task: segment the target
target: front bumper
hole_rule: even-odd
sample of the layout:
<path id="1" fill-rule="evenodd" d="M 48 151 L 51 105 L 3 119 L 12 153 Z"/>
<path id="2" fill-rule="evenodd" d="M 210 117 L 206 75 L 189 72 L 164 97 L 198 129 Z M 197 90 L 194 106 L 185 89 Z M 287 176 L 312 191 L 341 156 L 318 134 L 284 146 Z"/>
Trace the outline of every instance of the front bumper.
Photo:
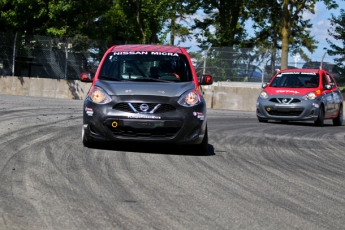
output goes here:
<path id="1" fill-rule="evenodd" d="M 266 99 L 258 98 L 256 108 L 256 114 L 259 119 L 266 120 L 278 120 L 301 121 L 314 121 L 317 119 L 320 106 L 320 102 L 318 99 L 310 100 L 305 100 L 301 97 L 295 97 L 295 103 L 286 104 L 282 103 L 278 103 L 275 99 L 277 96 L 273 97 L 270 97 Z M 279 98 L 284 98 L 284 96 L 279 96 Z"/>
<path id="2" fill-rule="evenodd" d="M 114 109 L 115 105 L 111 103 L 104 105 L 98 105 L 85 99 L 84 105 L 83 126 L 84 132 L 88 139 L 94 141 L 127 141 L 150 142 L 159 142 L 185 144 L 198 144 L 202 142 L 206 128 L 206 107 L 204 103 L 188 108 L 175 104 L 176 110 L 155 114 L 125 112 Z"/>

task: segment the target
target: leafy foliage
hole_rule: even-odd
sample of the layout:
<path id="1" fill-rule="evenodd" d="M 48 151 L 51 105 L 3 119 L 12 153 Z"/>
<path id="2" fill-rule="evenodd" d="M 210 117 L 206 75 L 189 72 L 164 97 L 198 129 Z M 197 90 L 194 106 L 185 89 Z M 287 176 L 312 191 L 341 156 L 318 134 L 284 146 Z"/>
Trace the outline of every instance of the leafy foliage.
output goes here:
<path id="1" fill-rule="evenodd" d="M 0 0 L 0 32 L 11 33 L 23 33 L 35 35 L 46 35 L 58 37 L 69 37 L 80 46 L 82 39 L 87 44 L 89 39 L 110 41 L 114 44 L 121 43 L 159 43 L 175 45 L 178 36 L 180 42 L 194 39 L 199 43 L 199 47 L 205 50 L 211 47 L 229 47 L 233 49 L 231 53 L 237 53 L 237 48 L 248 48 L 252 51 L 247 55 L 247 61 L 252 59 L 252 52 L 264 55 L 263 49 L 272 49 L 269 59 L 272 66 L 280 61 L 282 68 L 286 67 L 288 54 L 300 54 L 305 61 L 310 60 L 303 51 L 305 47 L 312 53 L 317 47 L 317 41 L 310 35 L 311 21 L 303 19 L 302 15 L 306 12 L 314 13 L 315 2 L 323 2 L 329 10 L 338 7 L 335 0 L 302 0 L 298 1 L 286 0 L 271 1 L 267 0 L 202 0 L 87 0 Z M 251 38 L 245 29 L 246 23 L 252 23 L 255 33 Z M 103 50 L 106 45 L 105 43 L 98 43 L 98 49 Z M 337 18 L 333 18 L 334 25 L 341 23 Z M 333 51 L 329 52 L 338 52 L 336 46 L 331 46 Z M 229 63 L 224 63 L 224 68 L 229 67 Z M 223 54 L 219 53 L 219 58 L 222 59 Z M 237 56 L 233 56 L 230 60 L 235 60 Z M 337 30 L 332 34 L 337 36 Z"/>
<path id="2" fill-rule="evenodd" d="M 345 59 L 345 10 L 341 8 L 340 12 L 340 16 L 336 16 L 332 14 L 331 19 L 331 29 L 327 29 L 329 33 L 335 40 L 343 42 L 342 43 L 343 48 L 335 44 L 328 39 L 327 40 L 330 46 L 330 49 L 328 50 L 328 54 L 332 56 L 338 56 L 334 59 L 337 65 L 337 71 L 341 74 L 343 83 L 345 83 L 345 63 L 344 65 Z"/>

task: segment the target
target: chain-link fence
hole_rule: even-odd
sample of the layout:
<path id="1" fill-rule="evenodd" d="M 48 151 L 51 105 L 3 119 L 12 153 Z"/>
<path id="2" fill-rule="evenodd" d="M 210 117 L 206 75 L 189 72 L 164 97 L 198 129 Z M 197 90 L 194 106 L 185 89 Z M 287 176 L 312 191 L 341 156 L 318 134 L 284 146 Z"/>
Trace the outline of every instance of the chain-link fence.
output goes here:
<path id="1" fill-rule="evenodd" d="M 262 67 L 267 61 L 269 50 L 238 49 L 229 47 L 210 47 L 206 50 L 202 51 L 200 56 L 194 60 L 197 73 L 199 74 L 203 73 L 210 74 L 214 77 L 215 81 L 241 81 L 258 82 L 262 82 L 262 78 L 265 74 L 267 75 Z"/>
<path id="2" fill-rule="evenodd" d="M 103 41 L 91 41 L 85 37 L 65 38 L 54 38 L 46 36 L 14 35 L 0 34 L 0 75 L 5 76 L 19 76 L 43 78 L 48 78 L 72 80 L 78 79 L 82 71 L 95 71 L 101 58 L 105 51 L 111 44 Z"/>
<path id="3" fill-rule="evenodd" d="M 80 74 L 84 71 L 93 72 L 95 71 L 105 51 L 112 45 L 122 43 L 90 40 L 82 36 L 77 36 L 73 38 L 54 38 L 46 36 L 32 36 L 24 34 L 16 34 L 12 35 L 0 33 L 0 76 L 19 76 L 43 78 L 48 78 L 72 80 L 79 79 Z M 272 77 L 276 69 L 280 68 L 280 63 L 279 54 L 273 56 L 271 50 L 267 49 L 242 49 L 234 47 L 208 47 L 207 49 L 195 52 L 190 51 L 194 65 L 198 74 L 208 73 L 213 76 L 215 81 L 235 81 L 266 82 Z M 288 64 L 289 68 L 301 67 L 305 64 L 304 60 L 296 61 Z M 314 60 L 322 61 L 322 57 L 314 57 Z"/>
<path id="4" fill-rule="evenodd" d="M 234 47 L 209 47 L 197 55 L 195 55 L 193 59 L 196 69 L 198 73 L 207 73 L 212 75 L 215 81 L 250 82 L 268 82 L 278 69 L 281 69 L 280 64 L 280 53 L 273 54 L 272 50 L 268 49 L 247 49 L 241 48 L 241 49 Z M 313 61 L 307 62 L 303 60 L 297 55 L 288 59 L 294 61 L 288 63 L 288 68 L 320 68 L 321 62 L 324 58 L 323 54 L 319 57 L 314 55 L 311 59 Z M 322 64 L 324 69 L 326 69 L 334 75 L 341 83 L 345 82 L 345 76 L 336 67 L 333 63 L 333 57 L 328 57 Z"/>

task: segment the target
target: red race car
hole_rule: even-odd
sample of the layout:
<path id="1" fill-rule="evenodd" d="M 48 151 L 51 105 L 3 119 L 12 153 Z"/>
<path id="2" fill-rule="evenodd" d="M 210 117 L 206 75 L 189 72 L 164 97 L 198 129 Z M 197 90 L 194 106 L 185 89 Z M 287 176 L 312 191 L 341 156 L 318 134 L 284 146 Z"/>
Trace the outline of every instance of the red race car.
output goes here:
<path id="1" fill-rule="evenodd" d="M 343 122 L 343 97 L 339 89 L 333 76 L 325 70 L 311 69 L 287 69 L 278 72 L 269 83 L 263 85 L 263 89 L 257 100 L 256 111 L 257 118 L 261 122 L 266 122 L 269 120 L 279 120 L 283 122 L 294 121 L 314 121 L 315 125 L 323 126 L 325 119 L 332 119 L 334 125 L 340 126 Z"/>

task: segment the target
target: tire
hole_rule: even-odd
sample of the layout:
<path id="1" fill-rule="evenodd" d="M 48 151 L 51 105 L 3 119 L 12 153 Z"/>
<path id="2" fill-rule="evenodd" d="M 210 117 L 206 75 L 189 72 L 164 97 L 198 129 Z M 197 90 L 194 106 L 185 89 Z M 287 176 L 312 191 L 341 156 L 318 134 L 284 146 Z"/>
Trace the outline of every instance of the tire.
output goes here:
<path id="1" fill-rule="evenodd" d="M 208 151 L 208 131 L 207 126 L 205 132 L 204 137 L 201 143 L 197 145 L 196 150 L 197 151 L 196 154 L 199 155 L 206 155 Z"/>
<path id="2" fill-rule="evenodd" d="M 341 126 L 343 122 L 343 105 L 341 104 L 339 108 L 338 116 L 337 117 L 333 119 L 333 125 L 337 126 Z"/>
<path id="3" fill-rule="evenodd" d="M 264 119 L 258 118 L 258 121 L 261 122 L 267 122 L 269 121 Z"/>
<path id="4" fill-rule="evenodd" d="M 82 142 L 84 146 L 85 147 L 89 147 L 89 148 L 93 146 L 94 142 L 93 144 L 93 141 L 90 141 L 87 136 L 85 130 L 83 126 L 82 128 Z"/>
<path id="5" fill-rule="evenodd" d="M 319 126 L 323 126 L 324 124 L 324 110 L 323 106 L 320 106 L 317 120 L 313 122 L 315 123 L 315 125 Z"/>

